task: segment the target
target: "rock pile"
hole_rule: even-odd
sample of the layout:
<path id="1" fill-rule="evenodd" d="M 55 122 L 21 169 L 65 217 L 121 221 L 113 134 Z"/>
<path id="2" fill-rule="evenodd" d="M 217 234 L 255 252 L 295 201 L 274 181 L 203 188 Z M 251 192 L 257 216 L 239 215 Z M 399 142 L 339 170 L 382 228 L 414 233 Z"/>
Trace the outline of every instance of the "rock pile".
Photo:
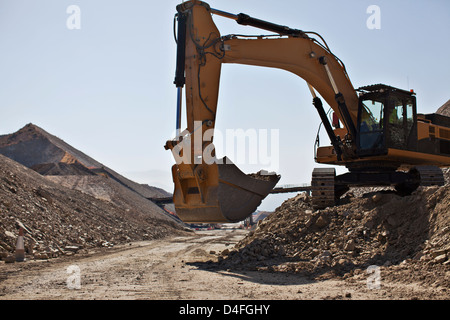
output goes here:
<path id="1" fill-rule="evenodd" d="M 55 136 L 35 125 L 30 123 L 14 133 L 0 136 L 0 153 L 43 175 L 50 177 L 57 177 L 62 181 L 64 176 L 84 176 L 89 180 L 92 176 L 95 181 L 96 176 L 112 179 L 119 183 L 125 188 L 132 190 L 145 198 L 167 197 L 171 195 L 160 188 L 140 184 L 130 180 L 99 162 Z M 90 189 L 84 191 L 89 193 Z"/>
<path id="2" fill-rule="evenodd" d="M 182 226 L 170 218 L 160 214 L 154 209 L 155 205 L 149 201 L 145 203 L 121 201 L 119 196 L 112 201 L 103 200 L 83 192 L 67 188 L 58 183 L 53 182 L 30 169 L 12 160 L 0 155 L 0 258 L 7 259 L 15 250 L 19 226 L 24 229 L 25 250 L 27 259 L 46 259 L 64 255 L 70 255 L 80 250 L 95 247 L 108 247 L 127 242 L 159 238 L 166 236 L 182 233 Z M 136 194 L 130 192 L 129 197 Z"/>
<path id="3" fill-rule="evenodd" d="M 120 243 L 158 238 L 179 233 L 184 229 L 184 225 L 147 198 L 167 197 L 171 195 L 160 188 L 139 184 L 124 177 L 61 140 L 35 125 L 29 124 L 15 133 L 0 136 L 0 166 L 0 259 L 7 259 L 14 252 L 19 226 L 25 230 L 26 255 L 38 259 L 44 259 L 70 254 L 92 247 L 109 247 Z"/>
<path id="4" fill-rule="evenodd" d="M 446 116 L 450 116 L 450 100 L 448 100 L 445 104 L 438 109 L 436 113 Z"/>
<path id="5" fill-rule="evenodd" d="M 301 194 L 284 202 L 274 213 L 258 223 L 256 228 L 221 259 L 221 264 L 228 268 L 246 268 L 304 273 L 312 277 L 329 276 L 341 276 L 358 269 L 364 269 L 371 265 L 394 267 L 403 264 L 419 264 L 424 271 L 430 269 L 429 274 L 435 280 L 437 274 L 442 274 L 439 280 L 450 286 L 448 274 L 450 250 L 450 185 L 442 187 L 420 188 L 410 196 L 401 197 L 390 191 L 371 192 L 361 197 L 352 197 L 344 199 L 344 204 L 323 210 L 313 211 L 310 197 L 305 194 Z M 426 278 L 426 272 L 417 277 Z"/>

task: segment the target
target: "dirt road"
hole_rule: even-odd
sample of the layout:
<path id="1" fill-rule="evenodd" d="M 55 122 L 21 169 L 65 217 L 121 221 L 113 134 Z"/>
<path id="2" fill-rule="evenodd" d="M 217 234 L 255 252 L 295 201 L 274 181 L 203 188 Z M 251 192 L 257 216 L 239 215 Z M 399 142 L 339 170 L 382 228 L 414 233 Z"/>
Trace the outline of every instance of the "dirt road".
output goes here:
<path id="1" fill-rule="evenodd" d="M 216 262 L 220 252 L 231 247 L 245 235 L 247 231 L 238 229 L 200 231 L 192 235 L 145 242 L 133 243 L 101 251 L 93 251 L 56 259 L 9 264 L 0 263 L 0 300 L 18 299 L 23 300 L 66 300 L 70 299 L 81 300 L 120 300 L 124 299 L 181 300 L 187 299 L 196 300 L 260 300 L 271 299 L 280 300 L 341 299 L 345 300 L 356 299 L 410 299 L 432 297 L 432 288 L 417 287 L 413 284 L 391 283 L 383 280 L 383 270 L 377 274 L 380 285 L 374 287 L 373 274 L 360 273 L 350 278 L 319 281 L 313 281 L 295 274 L 251 271 L 235 271 L 220 268 Z"/>

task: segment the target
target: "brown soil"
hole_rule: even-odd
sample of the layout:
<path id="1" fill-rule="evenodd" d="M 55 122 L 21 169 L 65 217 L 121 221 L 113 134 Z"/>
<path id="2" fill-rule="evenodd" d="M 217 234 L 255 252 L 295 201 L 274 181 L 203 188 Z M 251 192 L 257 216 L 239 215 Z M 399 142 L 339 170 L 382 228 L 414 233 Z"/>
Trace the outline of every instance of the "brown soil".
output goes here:
<path id="1" fill-rule="evenodd" d="M 448 299 L 450 295 L 450 248 L 449 244 L 450 232 L 450 185 L 442 187 L 422 188 L 409 197 L 401 197 L 389 192 L 370 193 L 361 198 L 346 199 L 346 203 L 335 207 L 317 211 L 312 211 L 310 198 L 304 193 L 287 201 L 272 214 L 260 222 L 254 230 L 231 250 L 221 262 L 224 268 L 294 274 L 298 274 L 312 280 L 353 279 L 363 276 L 370 266 L 377 266 L 383 270 L 385 280 L 403 283 L 413 283 L 418 286 L 434 288 L 428 297 Z"/>
<path id="2" fill-rule="evenodd" d="M 0 151 L 48 175 L 44 176 L 15 161 L 0 155 L 0 299 L 281 299 L 433 299 L 446 300 L 450 298 L 449 240 L 450 236 L 450 186 L 421 188 L 408 197 L 399 197 L 389 190 L 354 190 L 343 199 L 341 205 L 314 212 L 309 196 L 301 194 L 285 202 L 251 231 L 230 229 L 194 233 L 186 231 L 183 224 L 166 215 L 163 210 L 147 199 L 156 193 L 164 196 L 164 190 L 136 184 L 32 125 L 15 134 L 0 137 Z M 26 262 L 13 262 L 19 226 L 25 230 Z M 73 291 L 67 284 L 69 266 L 78 266 L 81 271 L 81 287 Z"/>
<path id="3" fill-rule="evenodd" d="M 442 115 L 449 116 L 450 118 L 450 100 L 448 101 L 442 106 L 437 110 L 437 113 Z"/>
<path id="4" fill-rule="evenodd" d="M 68 144 L 56 136 L 52 135 L 36 125 L 30 123 L 15 133 L 6 135 L 0 136 L 0 153 L 46 176 L 55 175 L 61 176 L 68 175 L 98 175 L 115 180 L 125 187 L 137 193 L 146 198 L 169 197 L 169 193 L 159 188 L 146 185 L 139 184 L 124 177 L 111 169 Z"/>
<path id="5" fill-rule="evenodd" d="M 50 258 L 73 253 L 75 251 L 92 247 L 105 246 L 110 247 L 117 244 L 148 239 L 155 239 L 181 233 L 184 228 L 181 224 L 162 213 L 162 209 L 128 189 L 124 190 L 119 183 L 105 179 L 97 184 L 90 194 L 69 188 L 50 180 L 10 159 L 0 155 L 0 258 L 6 258 L 14 252 L 18 234 L 18 227 L 25 228 L 26 257 L 45 258 Z M 103 177 L 80 176 L 76 178 L 89 177 L 99 179 Z"/>
<path id="6" fill-rule="evenodd" d="M 134 300 L 138 299 L 153 300 L 196 300 L 198 305 L 202 305 L 202 301 L 220 300 L 230 304 L 235 300 L 256 300 L 263 304 L 263 300 L 373 300 L 448 299 L 448 288 L 434 285 L 423 285 L 419 282 L 408 279 L 408 273 L 413 270 L 409 264 L 398 266 L 395 270 L 391 267 L 379 267 L 380 287 L 371 286 L 373 275 L 358 269 L 343 277 L 327 277 L 314 279 L 305 268 L 303 274 L 274 269 L 270 271 L 245 268 L 224 268 L 220 261 L 233 247 L 236 243 L 244 238 L 249 231 L 240 229 L 226 229 L 200 232 L 186 236 L 166 238 L 152 241 L 136 242 L 111 248 L 102 248 L 86 250 L 73 256 L 64 256 L 57 259 L 32 261 L 10 264 L 0 264 L 0 299 L 39 300 L 55 299 L 60 300 L 74 299 L 79 300 Z M 69 270 L 78 270 L 79 286 L 75 288 L 71 278 L 74 274 Z M 174 310 L 165 310 L 168 315 Z"/>

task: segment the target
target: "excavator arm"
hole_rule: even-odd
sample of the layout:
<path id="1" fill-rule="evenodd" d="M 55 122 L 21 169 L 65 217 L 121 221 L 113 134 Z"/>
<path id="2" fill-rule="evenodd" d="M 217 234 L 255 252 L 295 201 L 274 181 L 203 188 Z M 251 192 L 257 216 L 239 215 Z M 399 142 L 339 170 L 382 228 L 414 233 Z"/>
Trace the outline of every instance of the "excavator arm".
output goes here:
<path id="1" fill-rule="evenodd" d="M 330 52 L 316 43 L 314 39 L 308 38 L 291 37 L 285 38 L 266 38 L 246 39 L 230 36 L 230 38 L 225 38 L 224 45 L 226 51 L 223 59 L 223 63 L 234 63 L 267 67 L 282 69 L 292 72 L 302 78 L 319 93 L 339 117 L 342 122 L 351 126 L 356 123 L 358 107 L 358 99 L 354 89 L 343 67 Z M 347 104 L 348 116 L 344 115 L 345 110 L 340 110 L 336 95 L 340 93 Z M 327 66 L 333 78 L 337 92 L 333 91 L 333 86 L 328 75 L 326 66 Z"/>
<path id="2" fill-rule="evenodd" d="M 188 1 L 178 6 L 177 67 L 175 82 L 178 89 L 177 116 L 177 138 L 166 143 L 166 149 L 171 149 L 177 163 L 171 168 L 175 187 L 174 199 L 177 215 L 185 222 L 204 222 L 213 223 L 241 221 L 253 213 L 261 202 L 277 183 L 280 177 L 276 175 L 246 175 L 227 159 L 216 159 L 213 142 L 213 131 L 215 126 L 221 68 L 223 63 L 233 63 L 282 69 L 294 73 L 306 81 L 314 98 L 313 103 L 318 110 L 323 121 L 327 119 L 317 92 L 333 110 L 344 126 L 345 137 L 337 136 L 327 121 L 327 131 L 338 159 L 352 157 L 358 109 L 358 98 L 342 63 L 328 48 L 326 43 L 320 43 L 307 32 L 278 25 L 252 18 L 244 14 L 235 15 L 210 8 L 208 4 L 200 1 Z M 213 21 L 212 13 L 236 20 L 239 24 L 250 25 L 278 33 L 277 37 L 265 36 L 244 36 L 232 35 L 222 36 Z M 186 111 L 187 129 L 181 132 L 181 89 L 186 86 Z"/>

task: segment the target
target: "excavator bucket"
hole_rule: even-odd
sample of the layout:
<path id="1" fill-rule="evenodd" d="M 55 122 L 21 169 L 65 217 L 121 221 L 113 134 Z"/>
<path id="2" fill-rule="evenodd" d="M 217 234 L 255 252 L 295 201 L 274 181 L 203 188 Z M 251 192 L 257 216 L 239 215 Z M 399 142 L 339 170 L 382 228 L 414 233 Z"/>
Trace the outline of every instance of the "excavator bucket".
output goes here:
<path id="1" fill-rule="evenodd" d="M 228 159 L 224 158 L 220 164 L 213 164 L 205 166 L 200 170 L 194 170 L 193 174 L 183 174 L 181 165 L 174 165 L 172 169 L 175 186 L 174 201 L 177 216 L 184 222 L 189 223 L 226 223 L 242 221 L 252 214 L 275 186 L 279 180 L 281 176 L 274 174 L 265 175 L 260 172 L 255 174 L 247 175 L 240 170 L 232 163 Z"/>

